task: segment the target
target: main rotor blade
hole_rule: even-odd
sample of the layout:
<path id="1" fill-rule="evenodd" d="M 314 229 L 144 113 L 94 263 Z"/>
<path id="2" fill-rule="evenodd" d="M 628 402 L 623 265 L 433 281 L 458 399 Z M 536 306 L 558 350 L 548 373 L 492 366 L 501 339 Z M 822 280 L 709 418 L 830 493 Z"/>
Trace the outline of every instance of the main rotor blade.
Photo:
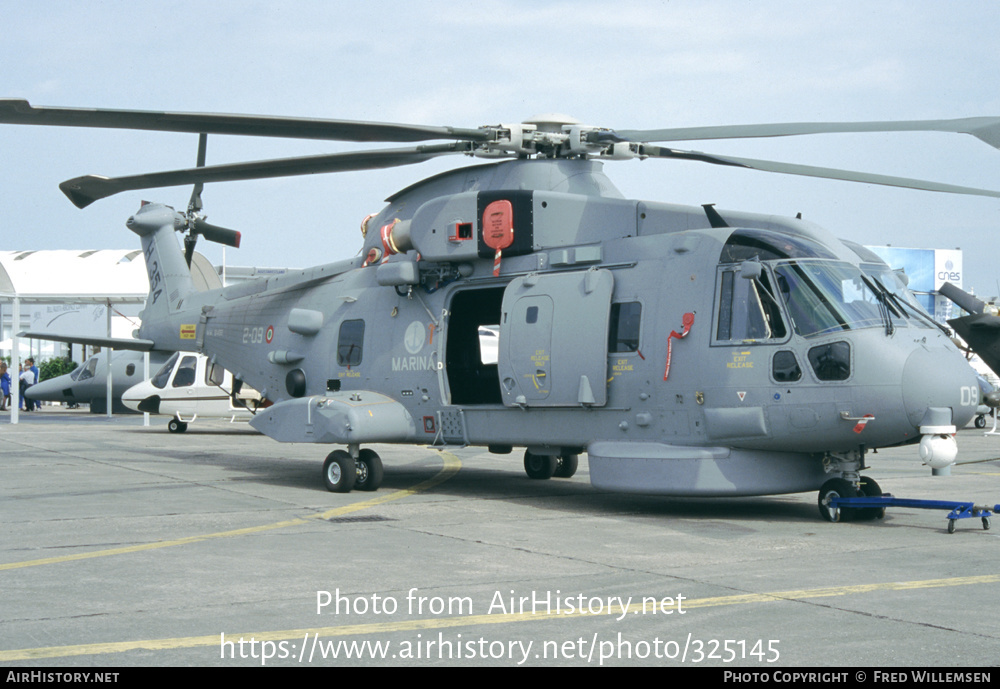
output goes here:
<path id="1" fill-rule="evenodd" d="M 33 107 L 25 99 L 0 99 L 0 123 L 14 124 L 86 127 L 274 137 L 362 142 L 411 142 L 438 139 L 450 139 L 470 141 L 485 141 L 488 135 L 485 130 L 359 121 L 205 113 L 181 113 L 152 111 L 50 107 Z"/>
<path id="2" fill-rule="evenodd" d="M 930 191 L 1000 198 L 1000 191 L 989 190 L 945 184 L 921 180 L 830 168 L 809 166 L 770 161 L 679 150 L 655 146 L 640 146 L 640 154 L 653 157 L 694 160 L 722 165 L 734 166 L 779 173 L 882 185 Z"/>
<path id="3" fill-rule="evenodd" d="M 203 209 L 203 202 L 201 196 L 204 186 L 202 182 L 198 182 L 194 186 L 191 197 L 189 201 L 188 210 L 189 213 L 196 213 Z M 206 163 L 207 134 L 202 132 L 199 136 L 199 143 L 196 161 L 196 167 L 204 167 Z"/>
<path id="4" fill-rule="evenodd" d="M 932 131 L 971 134 L 995 148 L 1000 148 L 1000 117 L 976 117 L 971 118 L 940 120 L 825 123 L 790 123 L 695 127 L 646 130 L 622 130 L 595 133 L 595 140 L 621 140 L 639 142 L 655 142 L 696 140 L 776 137 L 831 133 Z"/>
<path id="5" fill-rule="evenodd" d="M 385 168 L 418 163 L 443 155 L 468 152 L 470 145 L 464 142 L 419 146 L 411 148 L 361 151 L 202 167 L 113 178 L 91 175 L 71 179 L 60 184 L 60 188 L 77 207 L 83 208 L 100 199 L 124 191 L 198 183 L 259 179 L 300 175 Z"/>

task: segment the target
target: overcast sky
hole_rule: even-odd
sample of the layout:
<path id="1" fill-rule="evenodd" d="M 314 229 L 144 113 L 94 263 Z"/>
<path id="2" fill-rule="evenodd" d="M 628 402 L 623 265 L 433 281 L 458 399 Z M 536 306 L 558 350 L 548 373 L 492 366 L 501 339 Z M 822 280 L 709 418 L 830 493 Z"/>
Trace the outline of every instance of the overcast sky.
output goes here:
<path id="1" fill-rule="evenodd" d="M 523 120 L 540 113 L 561 111 L 589 124 L 622 129 L 770 122 L 953 118 L 1000 114 L 1000 5 L 984 0 L 949 3 L 927 0 L 810 3 L 770 1 L 526 2 L 377 2 L 78 1 L 6 2 L 0 15 L 0 97 L 26 98 L 35 105 L 265 114 L 471 127 Z M 992 255 L 1000 221 L 1000 200 L 768 174 L 689 162 L 647 160 L 609 163 L 605 170 L 627 197 L 803 217 L 862 244 L 964 249 L 965 287 L 996 295 L 1000 269 Z M 185 208 L 191 191 L 181 187 L 120 194 L 78 211 L 58 190 L 58 182 L 87 173 L 115 176 L 193 166 L 198 137 L 184 134 L 0 126 L 0 249 L 95 249 L 139 246 L 123 224 L 145 198 Z M 203 195 L 209 221 L 243 232 L 243 248 L 226 252 L 232 265 L 301 267 L 347 258 L 360 250 L 359 222 L 382 207 L 386 196 L 434 172 L 471 162 L 457 156 L 397 169 L 208 185 Z M 820 136 L 681 144 L 676 147 L 1000 189 L 1000 152 L 968 135 L 907 133 Z M 357 145 L 218 136 L 208 139 L 209 164 L 349 150 Z M 214 262 L 221 262 L 221 250 L 202 241 L 198 247 Z"/>

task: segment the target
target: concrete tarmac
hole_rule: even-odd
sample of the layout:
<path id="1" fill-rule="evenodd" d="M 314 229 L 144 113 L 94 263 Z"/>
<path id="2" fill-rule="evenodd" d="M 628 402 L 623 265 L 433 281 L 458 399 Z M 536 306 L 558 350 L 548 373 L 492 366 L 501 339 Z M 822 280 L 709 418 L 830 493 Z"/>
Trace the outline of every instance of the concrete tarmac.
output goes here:
<path id="1" fill-rule="evenodd" d="M 814 493 L 735 499 L 681 499 L 601 493 L 590 486 L 585 455 L 573 479 L 528 480 L 520 452 L 500 457 L 475 448 L 438 451 L 422 447 L 376 446 L 385 464 L 385 482 L 376 493 L 331 494 L 319 475 L 328 446 L 279 444 L 238 423 L 198 420 L 183 434 L 168 434 L 165 420 L 101 416 L 46 408 L 10 424 L 5 413 L 0 422 L 0 667 L 455 665 L 464 666 L 710 666 L 762 672 L 819 665 L 858 682 L 888 668 L 973 668 L 995 665 L 1000 644 L 1000 520 L 986 531 L 978 518 L 960 520 L 950 535 L 945 511 L 890 507 L 882 521 L 822 522 Z M 868 474 L 896 497 L 1000 503 L 1000 439 L 970 427 L 959 432 L 960 463 L 948 477 L 931 477 L 912 447 L 870 453 Z"/>

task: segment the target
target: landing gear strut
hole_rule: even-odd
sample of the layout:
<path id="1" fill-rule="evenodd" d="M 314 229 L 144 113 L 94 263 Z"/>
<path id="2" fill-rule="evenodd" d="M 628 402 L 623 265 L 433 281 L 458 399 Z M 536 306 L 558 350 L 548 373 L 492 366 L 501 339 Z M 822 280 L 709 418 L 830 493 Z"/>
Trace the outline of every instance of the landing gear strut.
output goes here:
<path id="1" fill-rule="evenodd" d="M 869 477 L 859 475 L 864 467 L 865 446 L 860 446 L 857 450 L 842 454 L 830 454 L 824 460 L 824 468 L 831 473 L 840 473 L 839 477 L 830 479 L 823 484 L 819 492 L 818 499 L 819 512 L 824 519 L 833 522 L 852 520 L 863 520 L 882 519 L 885 514 L 885 507 L 845 507 L 833 502 L 836 498 L 880 497 L 883 493 L 878 483 Z"/>

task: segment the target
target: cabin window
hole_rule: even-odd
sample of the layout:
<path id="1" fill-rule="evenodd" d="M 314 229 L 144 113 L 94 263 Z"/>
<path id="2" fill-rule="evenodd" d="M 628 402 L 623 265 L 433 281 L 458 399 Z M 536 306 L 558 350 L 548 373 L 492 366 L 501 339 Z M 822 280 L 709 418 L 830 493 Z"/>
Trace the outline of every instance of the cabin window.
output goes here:
<path id="1" fill-rule="evenodd" d="M 221 386 L 225 379 L 225 369 L 217 363 L 211 363 L 206 366 L 205 379 L 206 385 L 213 386 Z"/>
<path id="2" fill-rule="evenodd" d="M 611 303 L 608 348 L 609 353 L 625 353 L 634 352 L 639 349 L 639 338 L 641 315 L 641 304 L 636 302 Z"/>
<path id="3" fill-rule="evenodd" d="M 129 377 L 134 376 L 136 367 L 134 363 L 129 363 L 126 367 L 126 375 Z"/>
<path id="4" fill-rule="evenodd" d="M 184 356 L 181 360 L 173 379 L 172 386 L 175 388 L 192 386 L 196 380 L 197 357 L 193 356 Z"/>
<path id="5" fill-rule="evenodd" d="M 348 320 L 341 323 L 339 334 L 337 353 L 337 363 L 341 366 L 358 366 L 362 360 L 362 351 L 365 325 L 363 320 Z"/>

